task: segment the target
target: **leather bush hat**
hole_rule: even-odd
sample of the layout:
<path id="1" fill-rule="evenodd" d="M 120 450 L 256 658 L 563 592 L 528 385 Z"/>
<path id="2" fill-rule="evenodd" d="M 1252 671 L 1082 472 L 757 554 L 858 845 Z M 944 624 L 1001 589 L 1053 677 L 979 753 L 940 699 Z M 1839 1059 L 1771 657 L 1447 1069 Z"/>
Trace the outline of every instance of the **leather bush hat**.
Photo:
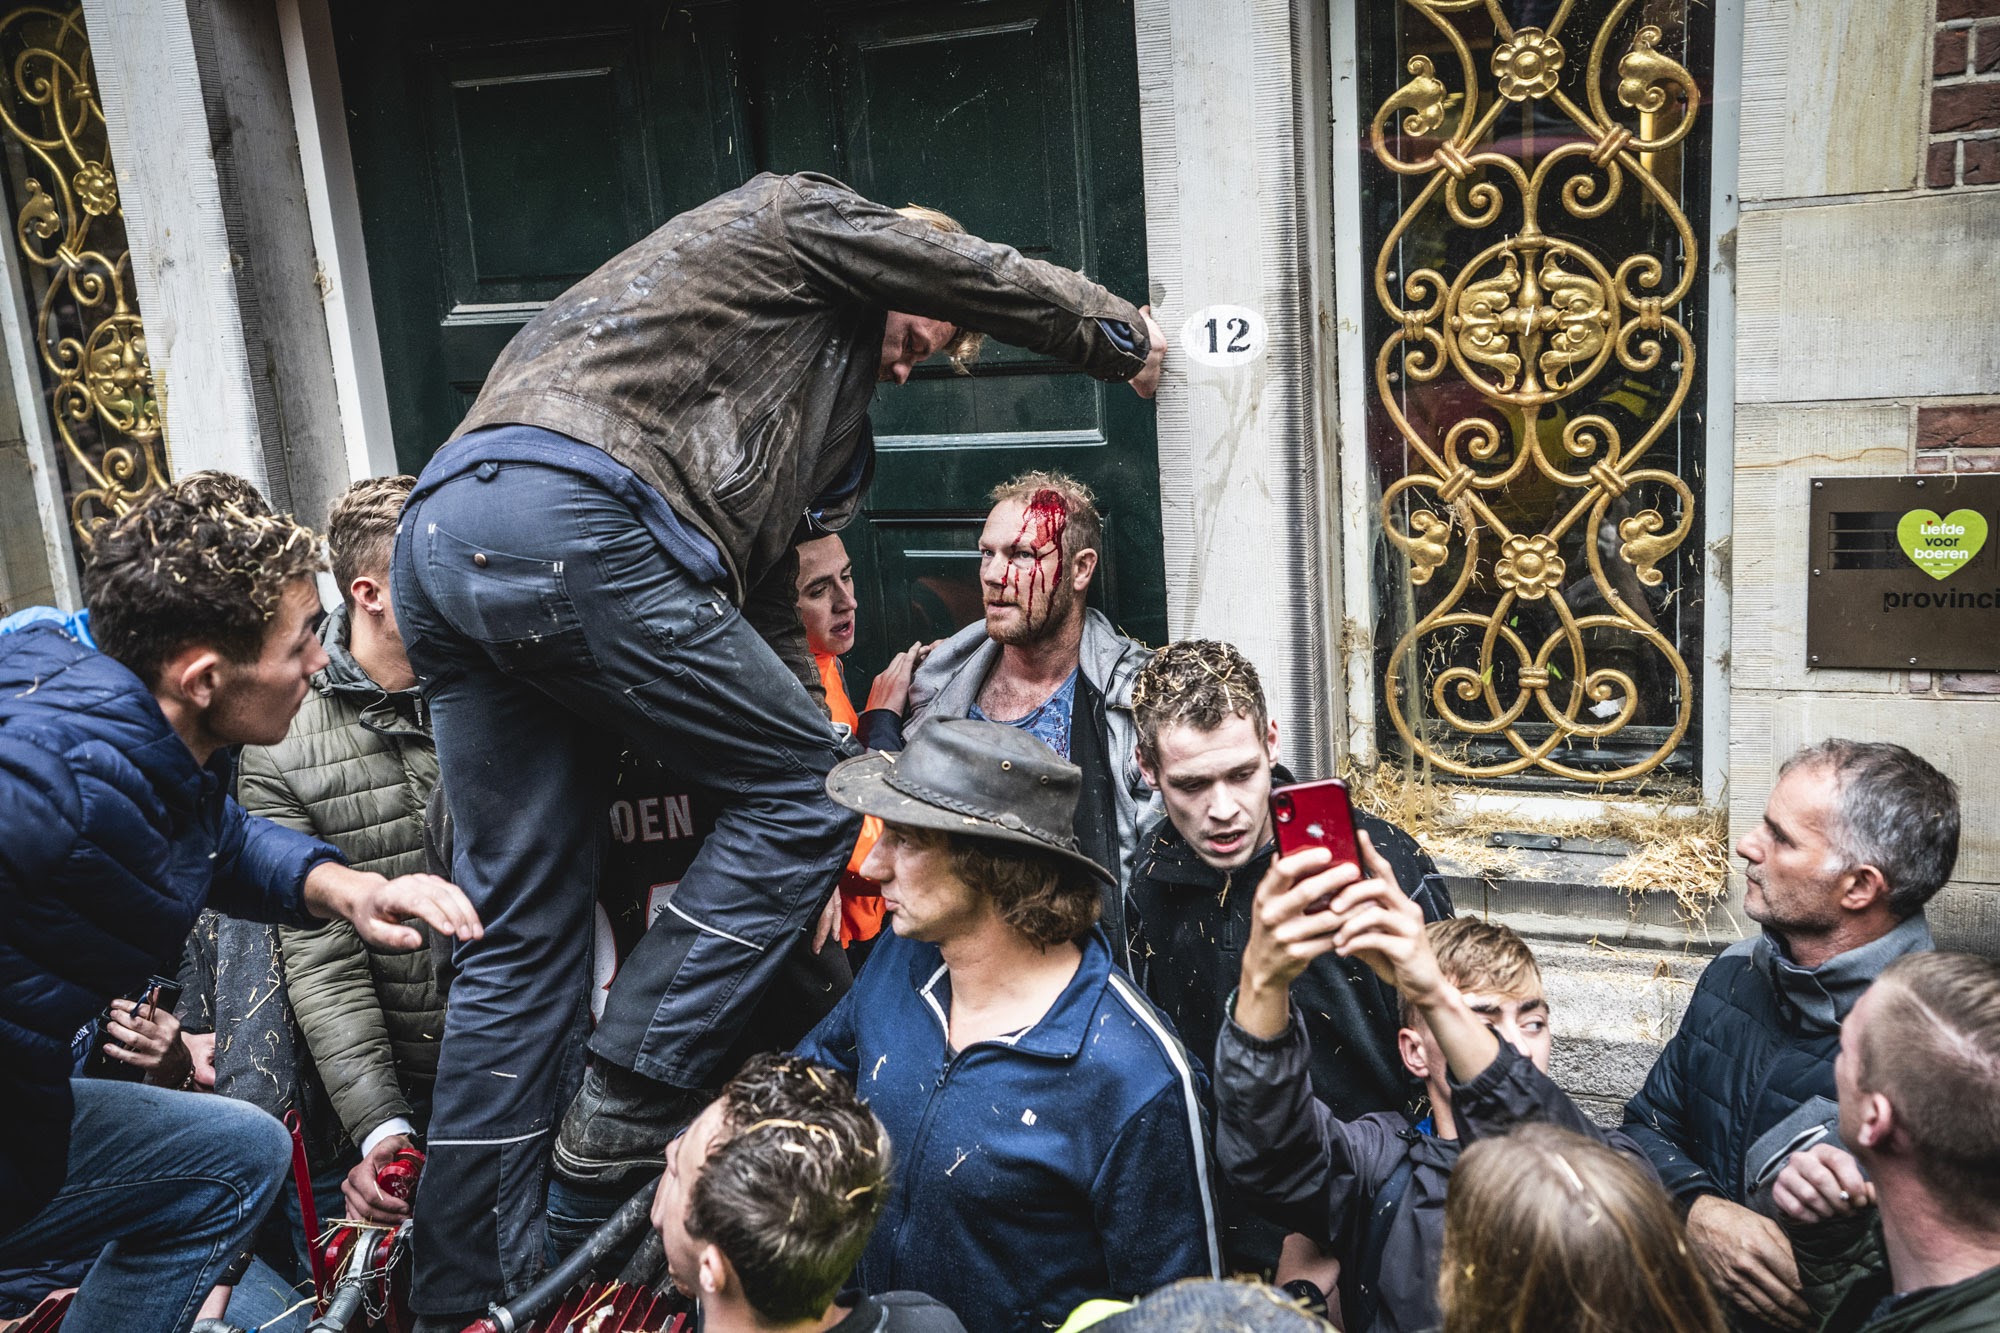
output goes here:
<path id="1" fill-rule="evenodd" d="M 901 753 L 876 752 L 845 760 L 832 770 L 825 783 L 830 798 L 845 807 L 896 824 L 1027 846 L 1050 853 L 1106 883 L 1114 883 L 1110 872 L 1082 853 L 1073 829 L 1082 787 L 1081 769 L 1059 757 L 1043 742 L 1018 728 L 986 721 L 945 718 L 919 728 Z"/>

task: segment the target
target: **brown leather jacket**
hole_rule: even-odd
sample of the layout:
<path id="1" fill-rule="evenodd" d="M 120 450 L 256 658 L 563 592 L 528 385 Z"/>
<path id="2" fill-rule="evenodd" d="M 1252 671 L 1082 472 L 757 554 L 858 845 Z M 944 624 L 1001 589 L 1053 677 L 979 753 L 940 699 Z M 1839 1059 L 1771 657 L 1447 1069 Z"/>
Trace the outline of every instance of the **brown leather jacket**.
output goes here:
<path id="1" fill-rule="evenodd" d="M 730 570 L 738 603 L 781 564 L 814 503 L 869 464 L 856 450 L 873 448 L 865 416 L 876 385 L 885 312 L 893 310 L 951 322 L 1068 362 L 1101 379 L 1128 380 L 1142 368 L 1149 345 L 1135 307 L 1074 273 L 969 235 L 945 233 L 867 200 L 828 176 L 766 174 L 670 221 L 581 281 L 525 326 L 508 344 L 458 434 L 507 422 L 540 426 L 602 448 L 662 494 L 677 514 L 708 536 Z M 858 489 L 820 516 L 827 529 L 843 527 L 860 505 Z M 1122 350 L 1098 321 L 1129 325 L 1136 350 Z"/>

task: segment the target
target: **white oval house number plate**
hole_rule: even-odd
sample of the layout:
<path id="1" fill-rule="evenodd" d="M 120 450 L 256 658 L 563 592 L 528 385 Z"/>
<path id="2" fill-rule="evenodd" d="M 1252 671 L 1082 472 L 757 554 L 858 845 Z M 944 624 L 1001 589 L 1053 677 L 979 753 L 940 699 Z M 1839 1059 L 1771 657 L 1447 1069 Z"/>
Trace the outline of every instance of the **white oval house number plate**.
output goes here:
<path id="1" fill-rule="evenodd" d="M 1264 354 L 1267 337 L 1267 323 L 1258 312 L 1244 306 L 1219 304 L 1198 309 L 1182 326 L 1180 340 L 1183 350 L 1190 360 L 1203 365 L 1224 367 L 1244 364 Z"/>

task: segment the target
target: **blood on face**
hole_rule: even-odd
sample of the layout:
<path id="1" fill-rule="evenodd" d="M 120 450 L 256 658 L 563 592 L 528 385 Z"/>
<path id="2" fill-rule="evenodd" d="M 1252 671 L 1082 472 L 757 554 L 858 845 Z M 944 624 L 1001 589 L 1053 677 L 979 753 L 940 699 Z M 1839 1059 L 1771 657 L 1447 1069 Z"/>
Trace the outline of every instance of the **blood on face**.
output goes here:
<path id="1" fill-rule="evenodd" d="M 1024 597 L 1024 613 L 1029 623 L 1033 622 L 1035 598 L 1038 591 L 1047 597 L 1056 582 L 1063 578 L 1065 561 L 1063 541 L 1069 518 L 1068 505 L 1060 493 L 1051 489 L 1042 489 L 1033 493 L 1025 507 L 1014 545 L 1016 550 L 1025 547 L 1034 554 L 1025 589 L 1020 587 L 1022 568 L 1014 559 L 1007 562 L 1003 585 L 1009 593 Z M 1052 545 L 1056 556 L 1053 576 L 1046 571 L 1041 556 Z"/>

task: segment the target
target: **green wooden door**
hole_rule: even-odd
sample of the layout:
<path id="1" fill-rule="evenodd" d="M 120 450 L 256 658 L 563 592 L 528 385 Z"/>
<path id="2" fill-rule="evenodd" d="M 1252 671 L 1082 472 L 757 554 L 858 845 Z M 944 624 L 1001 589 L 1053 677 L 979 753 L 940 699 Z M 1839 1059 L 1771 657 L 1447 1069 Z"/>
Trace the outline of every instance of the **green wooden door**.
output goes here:
<path id="1" fill-rule="evenodd" d="M 661 0 L 581 0 L 577 3 L 336 3 L 333 10 L 399 461 L 415 471 L 455 427 L 501 347 L 533 312 L 612 254 L 675 214 L 764 170 L 829 172 L 883 203 L 920 202 L 954 214 L 972 231 L 1086 273 L 1132 300 L 1145 298 L 1144 235 L 1132 18 L 1127 0 L 984 0 L 978 3 L 665 3 Z M 881 458 L 863 521 L 846 533 L 864 605 L 855 665 L 865 677 L 896 647 L 945 633 L 979 616 L 975 547 L 989 488 L 1028 467 L 1068 470 L 1097 489 L 1106 512 L 1107 558 L 1092 599 L 1134 636 L 1156 643 L 1166 635 L 1153 410 L 1121 385 L 1104 385 L 1020 350 L 991 343 L 972 377 L 924 366 L 908 385 L 880 390 L 873 412 Z"/>

